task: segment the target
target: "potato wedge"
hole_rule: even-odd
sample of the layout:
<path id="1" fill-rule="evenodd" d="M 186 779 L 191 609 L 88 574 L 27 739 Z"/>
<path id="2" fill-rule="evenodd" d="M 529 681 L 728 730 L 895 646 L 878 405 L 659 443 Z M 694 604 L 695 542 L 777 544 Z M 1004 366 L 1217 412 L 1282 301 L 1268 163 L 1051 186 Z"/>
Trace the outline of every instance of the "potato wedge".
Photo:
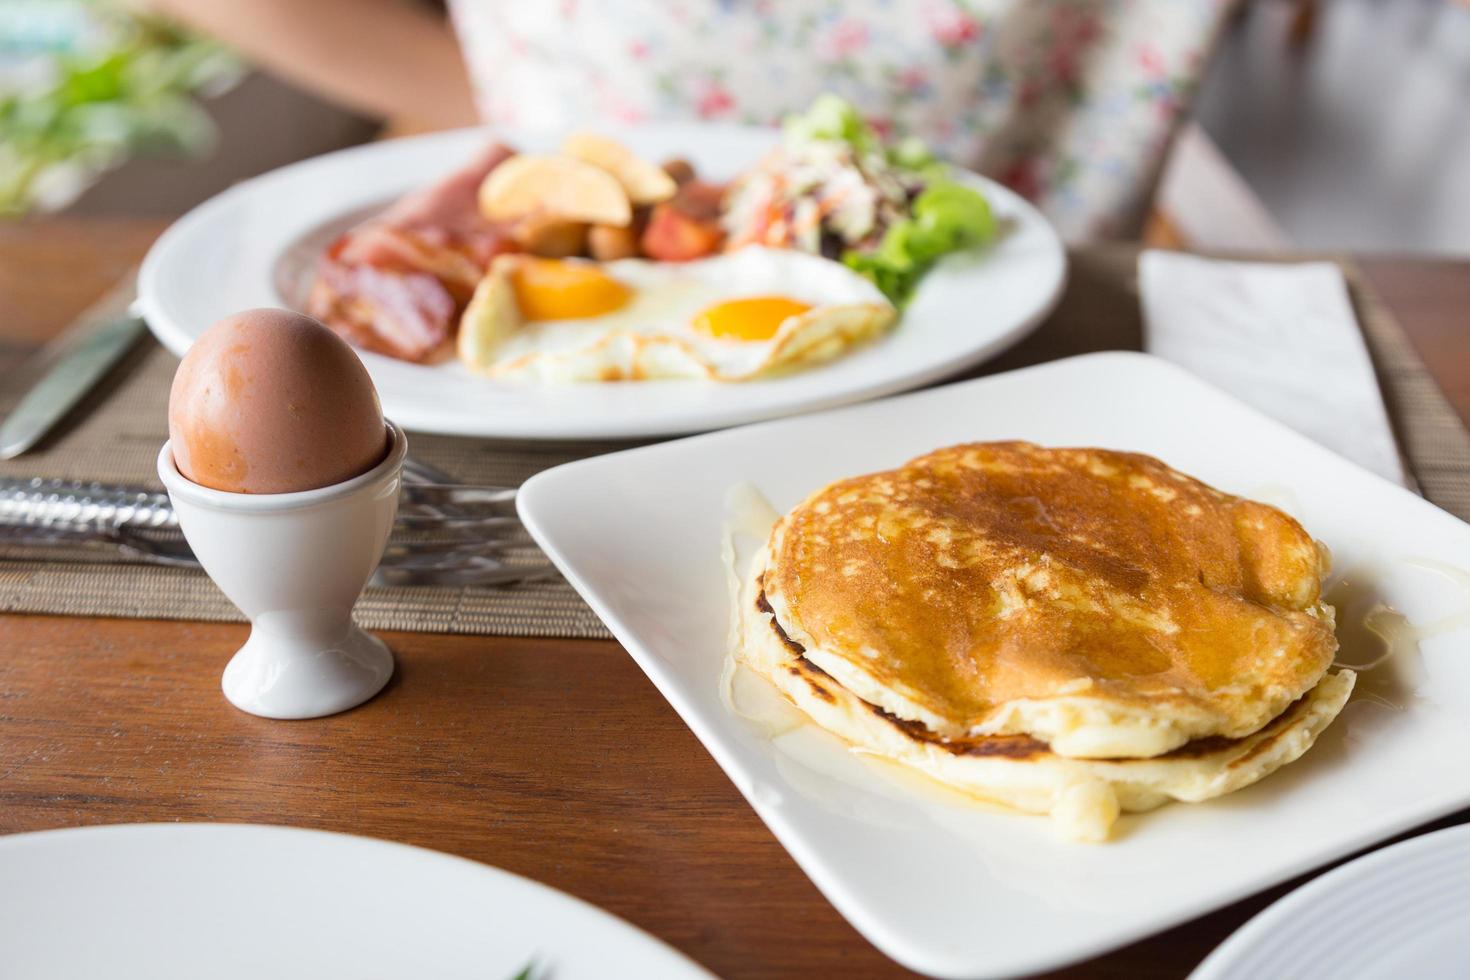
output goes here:
<path id="1" fill-rule="evenodd" d="M 523 318 L 518 305 L 512 280 L 512 272 L 520 259 L 513 255 L 497 257 L 477 287 L 461 318 L 456 344 L 458 358 L 471 370 L 484 373 L 495 363 L 497 350 L 503 342 L 523 325 Z"/>
<path id="2" fill-rule="evenodd" d="M 511 231 L 512 237 L 524 251 L 536 256 L 550 258 L 565 258 L 583 254 L 588 244 L 588 225 L 582 222 L 569 221 L 543 212 L 537 212 L 518 219 Z"/>
<path id="3" fill-rule="evenodd" d="M 604 262 L 639 256 L 639 235 L 635 227 L 617 227 L 602 225 L 591 226 L 587 236 L 587 242 L 589 253 L 594 260 Z"/>
<path id="4" fill-rule="evenodd" d="M 519 154 L 506 160 L 490 172 L 479 188 L 478 201 L 482 214 L 491 221 L 513 220 L 539 212 L 565 221 L 625 226 L 632 221 L 632 207 L 627 192 L 612 174 L 594 165 L 566 156 Z"/>
<path id="5" fill-rule="evenodd" d="M 666 200 L 673 196 L 677 188 L 674 178 L 657 165 L 642 159 L 620 143 L 606 137 L 588 132 L 580 132 L 567 137 L 562 146 L 562 151 L 565 155 L 600 168 L 614 176 L 622 186 L 634 205 L 652 204 Z"/>

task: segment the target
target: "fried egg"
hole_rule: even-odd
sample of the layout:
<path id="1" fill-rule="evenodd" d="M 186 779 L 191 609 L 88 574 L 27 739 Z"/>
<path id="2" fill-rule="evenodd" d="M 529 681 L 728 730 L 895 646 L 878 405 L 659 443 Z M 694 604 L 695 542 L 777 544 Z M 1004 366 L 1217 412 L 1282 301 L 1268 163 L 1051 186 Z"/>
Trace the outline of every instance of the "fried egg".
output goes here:
<path id="1" fill-rule="evenodd" d="M 497 258 L 462 317 L 458 346 L 461 360 L 474 370 L 498 378 L 551 382 L 613 381 L 677 378 L 740 382 L 828 360 L 885 331 L 896 319 L 896 310 L 872 283 L 840 264 L 814 255 L 751 246 L 734 253 L 683 263 L 628 259 L 605 263 L 514 255 Z"/>

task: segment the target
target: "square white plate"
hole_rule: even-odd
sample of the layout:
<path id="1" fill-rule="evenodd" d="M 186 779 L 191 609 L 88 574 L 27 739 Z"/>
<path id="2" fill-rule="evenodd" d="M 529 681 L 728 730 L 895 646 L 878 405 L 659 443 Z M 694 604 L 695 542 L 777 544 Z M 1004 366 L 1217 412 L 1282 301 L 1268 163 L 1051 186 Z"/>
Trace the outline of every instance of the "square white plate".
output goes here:
<path id="1" fill-rule="evenodd" d="M 534 477 L 519 494 L 521 516 L 542 547 L 614 632 L 825 896 L 874 944 L 907 967 L 942 976 L 993 976 L 1040 971 L 1093 955 L 1186 920 L 1470 802 L 1470 574 L 1470 527 L 1412 494 L 1344 460 L 1162 361 L 1136 353 L 1092 355 L 870 404 L 723 432 L 572 463 Z M 1305 758 L 1243 792 L 1204 805 L 1175 805 L 1121 820 L 1111 843 L 1086 846 L 1057 838 L 1046 820 L 895 793 L 877 772 L 842 778 L 782 751 L 778 741 L 727 709 L 719 691 L 729 609 L 720 549 L 727 489 L 749 480 L 782 512 L 830 480 L 891 467 L 947 443 L 1014 438 L 1052 445 L 1098 446 L 1149 453 L 1222 489 L 1282 505 L 1333 550 L 1338 571 L 1418 624 L 1440 623 L 1422 643 L 1421 683 L 1416 693 L 1353 701 Z M 1344 659 L 1368 657 L 1368 651 L 1344 649 Z"/>

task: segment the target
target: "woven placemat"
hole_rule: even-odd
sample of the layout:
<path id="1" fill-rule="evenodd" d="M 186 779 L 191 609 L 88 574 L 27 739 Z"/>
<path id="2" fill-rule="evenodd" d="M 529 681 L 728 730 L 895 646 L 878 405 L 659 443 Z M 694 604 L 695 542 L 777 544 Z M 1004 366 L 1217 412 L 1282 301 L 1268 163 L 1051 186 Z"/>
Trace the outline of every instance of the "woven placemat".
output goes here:
<path id="1" fill-rule="evenodd" d="M 167 392 L 176 360 L 151 341 L 144 341 L 70 420 L 34 452 L 0 466 L 0 475 L 46 477 L 159 486 L 153 468 L 158 447 L 165 438 Z M 0 544 L 0 611 L 225 621 L 242 618 L 203 573 L 188 569 L 79 560 L 59 562 L 56 554 Z M 1465 519 L 1470 519 L 1470 436 L 1425 369 L 1398 324 L 1366 287 L 1349 262 L 1343 264 L 1409 468 L 1428 499 Z M 368 589 L 357 608 L 358 620 L 372 629 L 532 636 L 607 637 L 606 628 L 563 580 L 551 577 L 502 588 L 426 587 Z M 991 373 L 1089 351 L 1140 348 L 1141 322 L 1136 286 L 1136 248 L 1105 246 L 1073 251 L 1067 290 L 1055 312 L 1033 336 L 977 373 Z M 626 447 L 633 443 L 481 440 L 412 433 L 412 454 L 469 482 L 517 486 L 536 472 L 563 462 Z M 7 410 L 29 381 L 13 374 L 0 381 L 0 412 Z M 120 292 L 105 299 L 85 315 L 90 318 L 116 316 L 130 297 Z"/>

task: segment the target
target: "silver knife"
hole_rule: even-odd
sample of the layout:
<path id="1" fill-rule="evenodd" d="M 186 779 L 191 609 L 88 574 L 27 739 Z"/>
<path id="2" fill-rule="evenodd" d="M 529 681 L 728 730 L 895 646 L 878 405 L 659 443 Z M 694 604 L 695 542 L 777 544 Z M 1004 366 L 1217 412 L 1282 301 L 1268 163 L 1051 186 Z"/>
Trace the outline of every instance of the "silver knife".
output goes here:
<path id="1" fill-rule="evenodd" d="M 124 316 L 71 329 L 59 336 L 17 370 L 43 376 L 22 398 L 0 426 L 0 459 L 11 459 L 29 449 L 72 409 L 76 404 L 132 346 L 147 328 L 135 302 Z"/>

